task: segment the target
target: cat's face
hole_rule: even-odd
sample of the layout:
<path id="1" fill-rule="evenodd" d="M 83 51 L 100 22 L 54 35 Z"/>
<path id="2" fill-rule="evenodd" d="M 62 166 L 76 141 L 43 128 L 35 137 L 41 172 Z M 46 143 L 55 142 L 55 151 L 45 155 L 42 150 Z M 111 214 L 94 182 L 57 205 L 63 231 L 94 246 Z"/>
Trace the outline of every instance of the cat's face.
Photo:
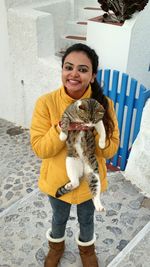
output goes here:
<path id="1" fill-rule="evenodd" d="M 92 64 L 90 60 L 85 53 L 81 52 L 71 52 L 65 59 L 62 71 L 62 81 L 68 95 L 75 99 L 80 99 L 83 95 L 87 89 L 90 83 L 94 82 L 95 74 L 92 73 Z"/>
<path id="2" fill-rule="evenodd" d="M 82 99 L 77 101 L 76 102 L 76 114 L 80 120 L 84 122 L 84 123 L 95 124 L 103 118 L 104 114 L 105 111 L 103 107 L 99 102 L 94 99 Z"/>

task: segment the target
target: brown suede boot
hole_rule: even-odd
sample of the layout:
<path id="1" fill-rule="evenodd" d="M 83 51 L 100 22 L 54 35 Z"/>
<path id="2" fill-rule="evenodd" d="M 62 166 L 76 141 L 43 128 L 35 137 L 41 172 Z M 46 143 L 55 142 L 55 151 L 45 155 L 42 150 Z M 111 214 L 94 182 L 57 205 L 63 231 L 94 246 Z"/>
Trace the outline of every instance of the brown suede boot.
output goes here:
<path id="1" fill-rule="evenodd" d="M 62 257 L 63 253 L 64 253 L 65 245 L 64 238 L 55 239 L 51 237 L 50 236 L 50 231 L 48 230 L 46 235 L 49 241 L 49 248 L 50 248 L 48 253 L 45 259 L 44 266 L 45 267 L 57 267 L 61 257 Z"/>
<path id="2" fill-rule="evenodd" d="M 76 238 L 76 239 L 78 246 L 83 267 L 99 267 L 98 262 L 98 260 L 96 256 L 94 243 L 96 239 L 95 234 L 93 238 L 91 241 L 87 242 L 83 242 L 79 240 L 79 237 Z"/>
<path id="3" fill-rule="evenodd" d="M 79 247 L 80 255 L 82 261 L 83 267 L 98 267 L 98 262 L 95 252 L 95 248 L 94 243 L 93 245 L 87 246 L 77 246 Z"/>

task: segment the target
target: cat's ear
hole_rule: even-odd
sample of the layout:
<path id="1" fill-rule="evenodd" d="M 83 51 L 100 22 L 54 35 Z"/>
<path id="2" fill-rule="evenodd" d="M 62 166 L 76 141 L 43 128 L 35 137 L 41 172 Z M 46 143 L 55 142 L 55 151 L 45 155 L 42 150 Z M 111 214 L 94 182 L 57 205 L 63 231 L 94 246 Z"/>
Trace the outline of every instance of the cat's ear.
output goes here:
<path id="1" fill-rule="evenodd" d="M 96 110 L 100 113 L 104 114 L 105 110 L 102 106 L 100 107 Z"/>
<path id="2" fill-rule="evenodd" d="M 99 103 L 97 104 L 99 105 L 97 111 L 103 113 L 105 112 L 105 110 L 103 106 Z"/>

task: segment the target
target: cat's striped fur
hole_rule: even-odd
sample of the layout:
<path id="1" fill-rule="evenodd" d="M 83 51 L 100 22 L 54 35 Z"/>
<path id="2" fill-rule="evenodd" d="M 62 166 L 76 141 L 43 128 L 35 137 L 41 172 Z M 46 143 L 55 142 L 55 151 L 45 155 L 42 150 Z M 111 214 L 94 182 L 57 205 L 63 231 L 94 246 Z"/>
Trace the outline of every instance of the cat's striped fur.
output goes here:
<path id="1" fill-rule="evenodd" d="M 104 109 L 100 103 L 94 99 L 90 98 L 88 99 L 84 99 L 78 100 L 69 106 L 65 111 L 62 117 L 61 122 L 61 127 L 60 140 L 66 140 L 68 154 L 66 160 L 66 168 L 68 177 L 70 181 L 65 185 L 59 188 L 56 193 L 56 197 L 59 197 L 71 191 L 75 188 L 79 186 L 79 180 L 84 176 L 87 180 L 92 194 L 95 207 L 98 212 L 104 210 L 100 200 L 100 193 L 101 189 L 100 180 L 100 175 L 98 169 L 98 163 L 96 159 L 95 152 L 95 145 L 94 128 L 98 132 L 100 137 L 99 142 L 100 149 L 105 147 L 105 131 L 104 126 L 102 120 L 104 113 Z M 71 123 L 73 124 L 82 129 L 78 130 L 74 129 L 75 130 L 68 130 Z M 82 124 L 79 127 L 78 124 Z"/>

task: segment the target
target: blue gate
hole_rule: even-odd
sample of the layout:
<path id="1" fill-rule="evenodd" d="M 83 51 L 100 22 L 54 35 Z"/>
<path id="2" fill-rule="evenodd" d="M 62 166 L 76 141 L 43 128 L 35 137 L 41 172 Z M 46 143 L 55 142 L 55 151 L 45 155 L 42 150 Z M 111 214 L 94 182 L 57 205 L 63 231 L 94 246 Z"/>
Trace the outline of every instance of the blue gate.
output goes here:
<path id="1" fill-rule="evenodd" d="M 110 164 L 115 167 L 121 170 L 124 170 L 126 166 L 127 160 L 129 156 L 130 150 L 135 139 L 139 131 L 140 127 L 141 120 L 143 108 L 147 99 L 150 97 L 150 90 L 148 90 L 142 85 L 138 84 L 137 80 L 130 78 L 128 74 L 121 74 L 116 70 L 105 69 L 107 70 L 99 70 L 97 75 L 97 79 L 100 84 L 103 85 L 104 94 L 112 99 L 114 103 L 117 116 L 118 120 L 118 123 L 120 131 L 120 145 L 118 151 L 115 156 L 111 159 L 106 162 Z"/>

